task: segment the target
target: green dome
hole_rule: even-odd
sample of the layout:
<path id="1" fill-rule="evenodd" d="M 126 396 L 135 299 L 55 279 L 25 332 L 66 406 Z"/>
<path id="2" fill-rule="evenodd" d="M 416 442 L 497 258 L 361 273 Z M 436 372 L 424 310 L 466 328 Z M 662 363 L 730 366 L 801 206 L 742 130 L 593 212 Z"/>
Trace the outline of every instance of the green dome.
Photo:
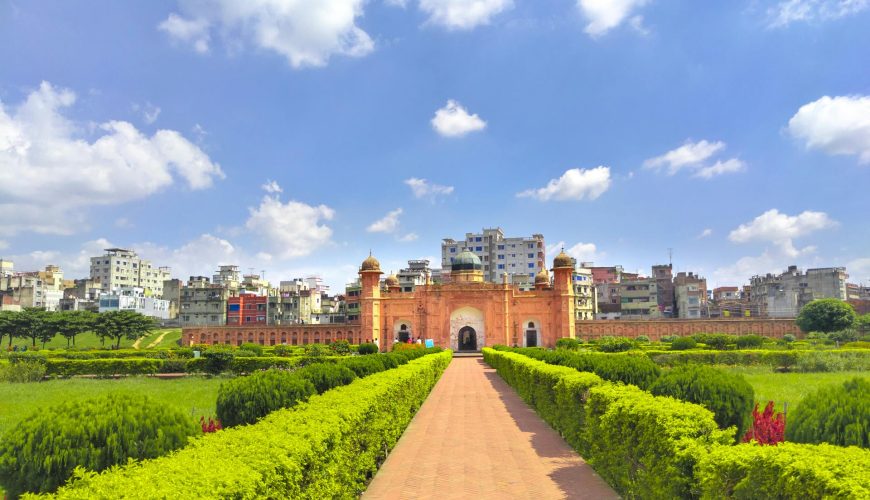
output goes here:
<path id="1" fill-rule="evenodd" d="M 451 269 L 453 272 L 462 271 L 483 270 L 482 262 L 478 256 L 466 249 L 461 252 L 452 260 Z"/>

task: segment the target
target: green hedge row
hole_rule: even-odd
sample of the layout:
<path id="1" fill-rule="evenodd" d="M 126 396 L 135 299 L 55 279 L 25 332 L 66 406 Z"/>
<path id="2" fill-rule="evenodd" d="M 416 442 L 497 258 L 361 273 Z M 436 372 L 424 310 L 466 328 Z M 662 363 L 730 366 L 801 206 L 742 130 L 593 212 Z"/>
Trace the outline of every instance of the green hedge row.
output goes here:
<path id="1" fill-rule="evenodd" d="M 484 349 L 484 359 L 578 451 L 610 485 L 627 498 L 826 498 L 864 498 L 868 495 L 867 472 L 870 468 L 870 450 L 792 444 L 764 447 L 753 445 L 727 446 L 733 442 L 733 431 L 720 431 L 711 412 L 701 406 L 651 394 L 635 387 L 601 381 L 594 374 L 565 370 L 513 352 Z"/>
<path id="2" fill-rule="evenodd" d="M 783 350 L 708 351 L 685 351 L 681 352 L 665 351 L 644 351 L 645 355 L 661 366 L 675 366 L 689 363 L 735 365 L 765 365 L 792 371 L 805 372 L 850 371 L 870 370 L 870 351 L 859 349 L 840 349 L 823 351 Z"/>
<path id="3" fill-rule="evenodd" d="M 452 352 L 446 351 L 417 359 L 397 369 L 379 373 L 329 391 L 293 408 L 274 412 L 256 424 L 225 430 L 193 440 L 187 447 L 171 455 L 126 466 L 99 474 L 78 470 L 78 479 L 57 491 L 56 498 L 116 498 L 122 493 L 143 498 L 357 498 L 383 459 L 385 451 L 392 448 L 451 360 Z"/>
<path id="4" fill-rule="evenodd" d="M 273 368 L 279 368 L 286 369 L 298 366 L 304 362 L 306 358 L 297 356 L 295 357 L 235 357 L 229 362 L 227 371 L 237 374 L 244 373 L 251 373 L 255 371 Z M 207 358 L 203 357 L 187 360 L 185 366 L 185 371 L 189 373 L 202 373 L 206 372 Z M 332 361 L 332 357 L 322 360 L 325 362 Z"/>
<path id="5" fill-rule="evenodd" d="M 90 375 L 109 376 L 118 374 L 131 375 L 153 374 L 158 372 L 164 364 L 163 360 L 155 359 L 92 359 L 88 360 L 66 359 L 47 359 L 46 364 L 46 375 L 50 376 L 67 377 L 78 375 Z"/>

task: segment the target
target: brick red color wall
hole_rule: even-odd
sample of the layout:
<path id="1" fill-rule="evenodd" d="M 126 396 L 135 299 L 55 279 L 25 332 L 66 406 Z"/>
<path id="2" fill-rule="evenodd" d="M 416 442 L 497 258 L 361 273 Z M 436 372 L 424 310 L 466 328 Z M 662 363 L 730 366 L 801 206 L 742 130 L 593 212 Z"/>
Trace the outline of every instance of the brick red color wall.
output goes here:
<path id="1" fill-rule="evenodd" d="M 585 340 L 596 339 L 603 336 L 617 336 L 633 338 L 643 335 L 654 341 L 668 335 L 688 336 L 697 333 L 724 333 L 734 335 L 758 334 L 768 337 L 779 338 L 788 333 L 803 337 L 803 333 L 792 319 L 727 319 L 683 320 L 672 319 L 668 320 L 602 320 L 580 321 L 576 322 L 576 336 Z"/>
<path id="2" fill-rule="evenodd" d="M 300 345 L 314 343 L 330 343 L 337 340 L 347 340 L 353 344 L 372 341 L 361 338 L 359 325 L 337 325 L 299 325 L 277 326 L 209 326 L 184 328 L 182 335 L 182 346 L 188 346 L 199 343 L 208 344 L 218 343 L 236 345 L 243 343 L 255 343 L 263 345 Z"/>

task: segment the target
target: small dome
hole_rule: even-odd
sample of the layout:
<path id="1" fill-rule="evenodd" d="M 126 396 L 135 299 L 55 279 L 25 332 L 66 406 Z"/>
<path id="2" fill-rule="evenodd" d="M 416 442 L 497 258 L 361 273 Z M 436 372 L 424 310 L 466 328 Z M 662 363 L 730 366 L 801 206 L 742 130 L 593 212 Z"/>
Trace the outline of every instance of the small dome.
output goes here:
<path id="1" fill-rule="evenodd" d="M 362 263 L 360 269 L 362 271 L 380 271 L 380 265 L 378 260 L 371 255 L 365 259 Z"/>
<path id="2" fill-rule="evenodd" d="M 466 249 L 459 253 L 453 260 L 451 267 L 451 271 L 455 272 L 458 271 L 481 270 L 483 266 L 479 257 L 473 253 Z"/>
<path id="3" fill-rule="evenodd" d="M 397 277 L 393 274 L 390 274 L 385 280 L 385 285 L 388 287 L 395 286 L 399 286 L 399 281 Z"/>
<path id="4" fill-rule="evenodd" d="M 542 269 L 535 277 L 534 281 L 535 285 L 549 285 L 550 281 L 549 274 L 546 269 Z"/>
<path id="5" fill-rule="evenodd" d="M 563 250 L 554 258 L 553 265 L 554 268 L 559 268 L 572 267 L 574 266 L 573 259 L 567 254 Z"/>

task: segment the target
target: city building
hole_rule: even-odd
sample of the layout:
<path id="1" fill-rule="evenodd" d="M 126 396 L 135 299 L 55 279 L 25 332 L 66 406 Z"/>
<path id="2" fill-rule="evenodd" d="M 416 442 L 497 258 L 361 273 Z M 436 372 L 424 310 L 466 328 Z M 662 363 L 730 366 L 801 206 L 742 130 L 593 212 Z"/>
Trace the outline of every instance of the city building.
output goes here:
<path id="1" fill-rule="evenodd" d="M 252 293 L 241 293 L 237 296 L 228 298 L 227 302 L 226 323 L 229 326 L 268 325 L 268 306 L 269 296 Z"/>
<path id="2" fill-rule="evenodd" d="M 429 260 L 422 259 L 420 260 L 408 260 L 408 268 L 401 269 L 397 275 L 400 287 L 403 292 L 412 292 L 417 286 L 427 284 L 431 279 L 432 271 L 429 267 Z"/>
<path id="3" fill-rule="evenodd" d="M 226 287 L 232 289 L 240 289 L 242 282 L 241 275 L 237 265 L 220 265 L 218 271 L 212 276 L 212 284 Z"/>
<path id="4" fill-rule="evenodd" d="M 164 320 L 169 319 L 169 301 L 150 296 L 146 296 L 143 288 L 139 287 L 119 287 L 112 291 L 101 293 L 99 300 L 99 313 L 124 310 L 129 311 L 133 311 L 152 318 Z"/>
<path id="5" fill-rule="evenodd" d="M 621 279 L 618 290 L 621 308 L 620 313 L 620 319 L 658 319 L 664 317 L 659 307 L 659 300 L 658 287 L 656 278 L 634 278 L 632 279 Z"/>
<path id="6" fill-rule="evenodd" d="M 712 289 L 712 300 L 717 303 L 720 303 L 728 301 L 736 301 L 741 299 L 740 291 L 739 287 L 733 286 L 723 286 Z"/>
<path id="7" fill-rule="evenodd" d="M 680 319 L 695 319 L 707 316 L 707 294 L 706 279 L 696 275 L 692 272 L 679 272 L 673 280 L 677 314 Z"/>
<path id="8" fill-rule="evenodd" d="M 183 280 L 177 279 L 164 280 L 163 289 L 161 297 L 163 299 L 169 301 L 169 319 L 178 319 L 181 295 L 181 290 L 184 285 Z"/>
<path id="9" fill-rule="evenodd" d="M 162 297 L 163 282 L 171 278 L 169 267 L 154 267 L 149 260 L 142 259 L 132 250 L 117 248 L 105 249 L 104 255 L 91 258 L 90 277 L 93 281 L 98 283 L 103 291 L 110 292 L 120 287 L 138 287 L 143 289 L 146 296 Z"/>
<path id="10" fill-rule="evenodd" d="M 848 276 L 844 267 L 837 267 L 808 269 L 803 273 L 795 266 L 789 266 L 785 272 L 778 275 L 768 274 L 764 276 L 755 276 L 751 278 L 751 310 L 753 315 L 775 318 L 787 318 L 796 317 L 802 307 L 813 300 L 824 298 L 835 298 L 846 301 L 847 297 L 846 280 Z"/>
<path id="11" fill-rule="evenodd" d="M 13 261 L 7 260 L 0 258 L 0 278 L 14 274 L 14 265 Z"/>
<path id="12" fill-rule="evenodd" d="M 665 265 L 653 265 L 651 275 L 656 281 L 658 298 L 657 296 L 658 305 L 663 317 L 668 318 L 675 316 L 675 286 L 672 273 L 672 263 Z"/>
<path id="13" fill-rule="evenodd" d="M 58 266 L 48 265 L 43 271 L 13 272 L 10 260 L 5 262 L 10 264 L 0 278 L 0 289 L 6 297 L 10 297 L 10 304 L 16 304 L 22 308 L 34 307 L 52 311 L 58 310 L 61 300 L 64 296 L 64 286 L 63 273 Z"/>
<path id="14" fill-rule="evenodd" d="M 191 276 L 187 285 L 181 288 L 179 318 L 182 326 L 217 326 L 226 324 L 228 299 L 239 294 L 239 290 L 220 285 L 211 284 L 209 278 L 201 276 Z"/>
<path id="15" fill-rule="evenodd" d="M 545 246 L 543 234 L 535 234 L 530 237 L 505 237 L 501 228 L 488 228 L 479 233 L 467 233 L 463 241 L 446 238 L 442 241 L 441 250 L 442 268 L 450 269 L 453 261 L 460 253 L 466 250 L 476 255 L 482 261 L 484 281 L 500 284 L 503 274 L 508 274 L 509 282 L 513 284 L 532 284 L 536 275 L 545 268 Z"/>
<path id="16" fill-rule="evenodd" d="M 358 279 L 356 281 L 347 284 L 345 288 L 346 314 L 347 322 L 351 324 L 359 324 L 360 304 L 360 297 L 362 288 L 361 283 Z"/>
<path id="17" fill-rule="evenodd" d="M 596 288 L 593 284 L 593 276 L 591 270 L 585 265 L 588 263 L 581 263 L 580 266 L 575 266 L 573 277 L 574 290 L 576 301 L 575 311 L 577 320 L 593 320 L 598 310 Z"/>

